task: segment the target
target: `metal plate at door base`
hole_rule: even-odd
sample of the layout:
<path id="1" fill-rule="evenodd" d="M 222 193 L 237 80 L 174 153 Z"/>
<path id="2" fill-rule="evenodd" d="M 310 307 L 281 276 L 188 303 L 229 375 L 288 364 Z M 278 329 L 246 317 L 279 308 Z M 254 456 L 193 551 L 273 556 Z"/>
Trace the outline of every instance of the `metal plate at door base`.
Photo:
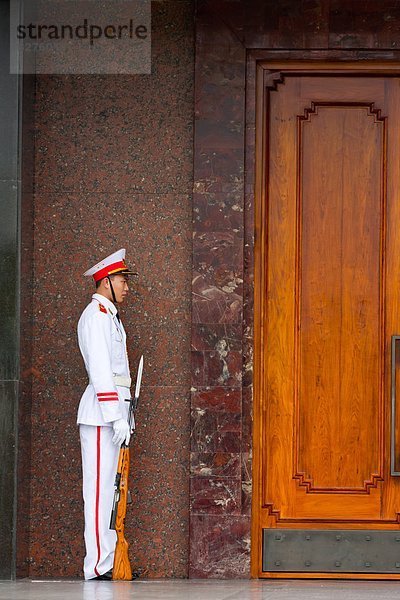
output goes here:
<path id="1" fill-rule="evenodd" d="M 318 572 L 375 573 L 400 573 L 400 531 L 354 530 L 308 530 L 280 529 L 263 529 L 263 572 L 307 572 L 314 573 Z"/>

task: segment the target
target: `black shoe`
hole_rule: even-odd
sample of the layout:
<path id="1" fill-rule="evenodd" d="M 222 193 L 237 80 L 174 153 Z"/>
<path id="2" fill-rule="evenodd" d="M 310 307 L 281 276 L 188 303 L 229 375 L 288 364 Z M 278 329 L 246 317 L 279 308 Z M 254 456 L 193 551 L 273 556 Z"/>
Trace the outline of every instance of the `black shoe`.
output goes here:
<path id="1" fill-rule="evenodd" d="M 109 571 L 96 577 L 90 579 L 90 581 L 98 580 L 111 581 L 112 579 L 112 570 L 109 570 Z"/>
<path id="2" fill-rule="evenodd" d="M 139 570 L 137 571 L 132 571 L 132 576 L 131 581 L 133 581 L 137 579 L 141 576 L 142 572 Z M 130 580 L 126 580 L 124 581 L 128 581 Z M 120 580 L 123 581 L 123 579 Z"/>
<path id="3" fill-rule="evenodd" d="M 139 571 L 133 571 L 132 574 L 132 581 L 138 579 L 140 577 L 141 573 L 141 571 L 137 570 Z"/>

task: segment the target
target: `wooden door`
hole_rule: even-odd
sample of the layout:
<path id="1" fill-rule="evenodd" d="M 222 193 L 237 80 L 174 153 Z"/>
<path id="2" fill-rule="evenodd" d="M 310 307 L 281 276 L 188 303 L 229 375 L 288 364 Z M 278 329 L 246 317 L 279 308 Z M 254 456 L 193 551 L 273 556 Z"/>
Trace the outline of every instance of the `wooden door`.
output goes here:
<path id="1" fill-rule="evenodd" d="M 258 88 L 255 337 L 254 487 L 252 548 L 253 577 L 315 577 L 400 578 L 400 478 L 391 474 L 391 449 L 397 462 L 400 451 L 395 425 L 392 436 L 391 387 L 391 335 L 400 334 L 400 77 L 371 68 L 362 71 L 355 65 L 341 70 L 340 65 L 308 68 L 297 65 L 285 69 L 260 67 Z"/>

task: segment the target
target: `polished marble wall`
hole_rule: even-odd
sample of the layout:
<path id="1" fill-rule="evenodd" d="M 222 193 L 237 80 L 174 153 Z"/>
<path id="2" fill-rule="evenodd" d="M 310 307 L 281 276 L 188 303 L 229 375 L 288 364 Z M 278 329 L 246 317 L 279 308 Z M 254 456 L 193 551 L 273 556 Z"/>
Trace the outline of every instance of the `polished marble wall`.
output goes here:
<path id="1" fill-rule="evenodd" d="M 244 230 L 245 86 L 246 48 L 231 25 L 233 14 L 239 9 L 243 13 L 243 3 L 218 3 L 198 2 L 196 24 L 195 115 L 195 147 L 193 215 L 192 349 L 191 438 L 191 502 L 190 577 L 249 577 L 251 465 L 251 432 L 246 423 L 250 397 L 243 378 L 244 366 L 245 325 L 243 319 L 244 277 Z"/>
<path id="2" fill-rule="evenodd" d="M 21 444 L 29 451 L 20 454 L 19 475 L 26 485 L 19 495 L 18 575 L 34 577 L 81 577 L 84 551 L 79 437 L 76 422 L 77 407 L 87 380 L 77 345 L 76 332 L 77 321 L 95 288 L 81 273 L 97 261 L 122 246 L 127 248 L 127 262 L 141 274 L 121 312 L 128 335 L 132 371 L 143 352 L 145 363 L 135 439 L 132 446 L 132 507 L 127 518 L 127 535 L 133 567 L 143 570 L 149 577 L 186 577 L 188 573 L 188 484 L 190 420 L 190 319 L 191 209 L 193 178 L 193 126 L 194 8 L 191 1 L 153 2 L 152 13 L 152 74 L 132 76 L 37 76 L 34 92 L 34 161 L 33 264 L 31 311 L 24 321 L 22 355 L 25 380 L 31 383 L 31 397 L 21 399 L 20 424 Z M 30 440 L 22 422 L 30 421 Z"/>

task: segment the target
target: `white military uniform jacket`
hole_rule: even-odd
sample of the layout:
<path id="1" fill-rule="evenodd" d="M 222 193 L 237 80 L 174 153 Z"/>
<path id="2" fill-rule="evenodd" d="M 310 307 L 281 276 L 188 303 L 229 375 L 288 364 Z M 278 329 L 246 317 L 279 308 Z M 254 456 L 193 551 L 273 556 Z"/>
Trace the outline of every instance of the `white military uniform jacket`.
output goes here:
<path id="1" fill-rule="evenodd" d="M 89 378 L 89 383 L 81 398 L 78 411 L 77 424 L 100 426 L 112 426 L 112 422 L 120 418 L 127 418 L 129 407 L 129 403 L 124 400 L 130 398 L 130 375 L 126 344 L 126 334 L 123 326 L 117 317 L 117 310 L 113 303 L 103 296 L 95 293 L 92 297 L 92 301 L 83 312 L 78 323 L 78 340 L 80 349 Z"/>

